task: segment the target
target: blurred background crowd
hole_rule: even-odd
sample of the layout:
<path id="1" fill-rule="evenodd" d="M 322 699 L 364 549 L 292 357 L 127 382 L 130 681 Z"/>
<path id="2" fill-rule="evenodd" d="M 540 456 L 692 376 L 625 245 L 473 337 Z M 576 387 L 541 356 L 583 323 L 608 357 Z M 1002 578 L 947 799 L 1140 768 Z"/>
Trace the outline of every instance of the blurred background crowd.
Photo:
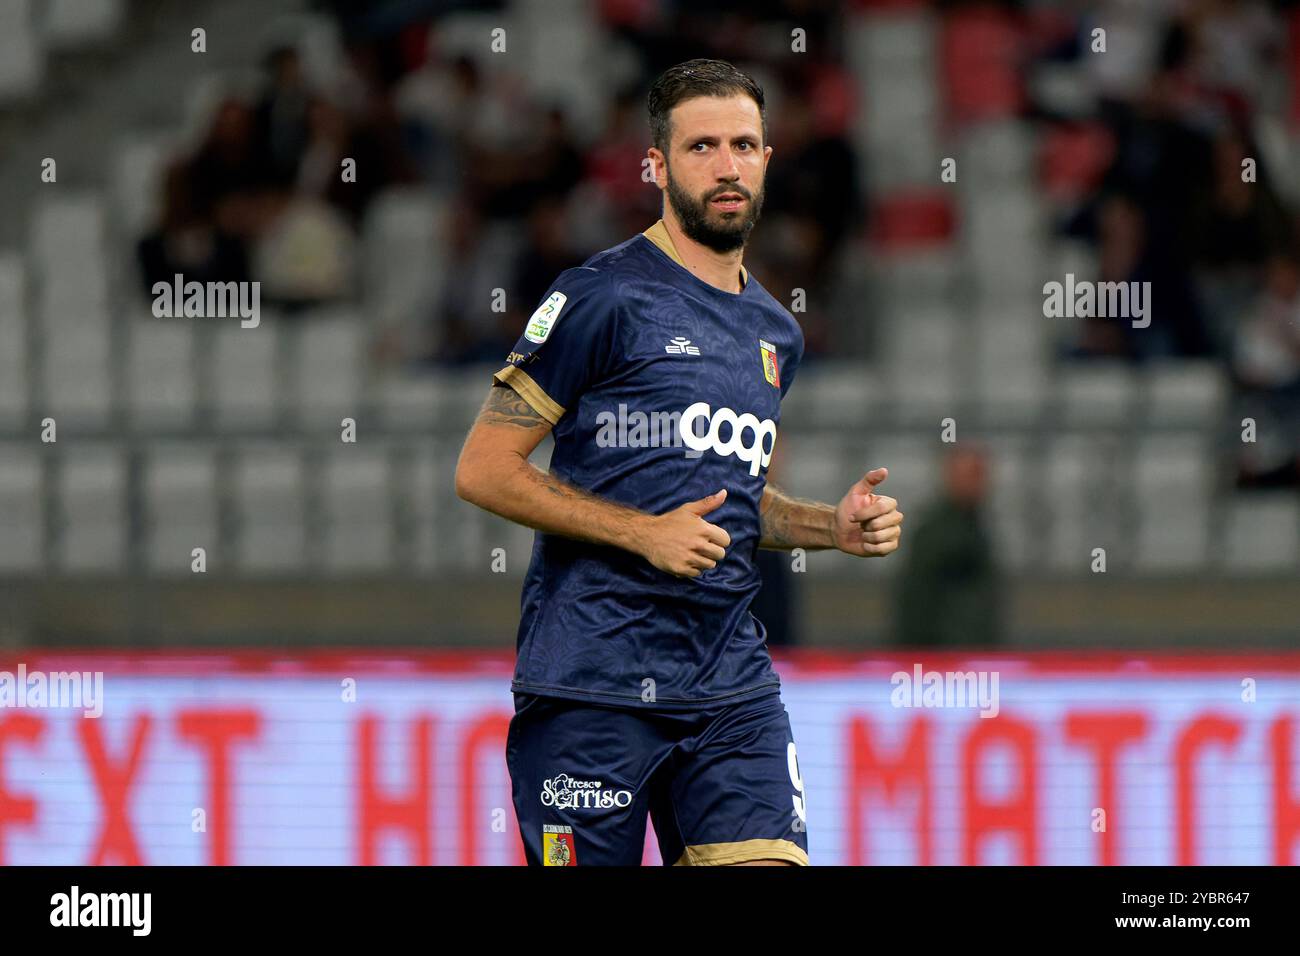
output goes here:
<path id="1" fill-rule="evenodd" d="M 508 643 L 510 605 L 528 540 L 450 500 L 450 461 L 494 370 L 557 273 L 649 226 L 659 215 L 660 191 L 643 180 L 646 86 L 663 68 L 698 55 L 731 60 L 764 85 L 773 158 L 747 267 L 802 323 L 807 358 L 787 406 L 774 479 L 798 494 L 833 499 L 867 466 L 885 464 L 910 520 L 904 547 L 890 568 L 863 572 L 825 558 L 800 579 L 785 556 L 765 556 L 770 585 L 761 600 L 774 640 L 964 645 L 1217 638 L 1226 626 L 1257 640 L 1291 639 L 1300 526 L 1300 7 L 1262 0 L 1110 0 L 1049 2 L 538 0 L 511 2 L 296 0 L 194 5 L 153 0 L 7 0 L 0 36 L 0 153 L 11 153 L 0 289 L 13 316 L 10 387 L 0 389 L 10 474 L 0 486 L 12 529 L 5 566 L 16 581 L 54 573 L 184 577 L 191 535 L 221 543 L 213 567 L 231 577 L 371 580 L 405 572 L 474 580 L 482 592 L 459 591 L 454 639 Z M 178 273 L 193 281 L 259 281 L 270 318 L 259 330 L 160 328 L 147 312 L 152 287 Z M 1046 317 L 1043 285 L 1076 279 L 1151 283 L 1151 320 Z M 17 448 L 58 401 L 104 455 L 87 464 Z M 1187 604 L 1211 574 L 1245 581 L 1257 600 L 1211 620 Z M 384 440 L 362 465 L 323 447 L 341 409 Z M 29 599 L 25 639 L 59 639 L 75 629 Z M 63 322 L 84 343 L 88 300 L 102 323 L 102 351 L 59 342 Z M 497 540 L 518 556 L 505 583 L 482 571 Z M 60 157 L 60 184 L 37 184 L 28 165 L 32 157 Z M 419 637 L 420 598 L 386 633 L 398 640 Z M 1096 548 L 1132 591 L 1099 585 Z M 114 529 L 79 544 L 77 514 Z M 124 610 L 133 630 L 160 628 L 154 615 Z M 47 120 L 52 101 L 70 104 L 65 128 Z M 192 51 L 193 28 L 205 28 L 206 52 Z M 161 464 L 153 434 L 172 442 Z"/>

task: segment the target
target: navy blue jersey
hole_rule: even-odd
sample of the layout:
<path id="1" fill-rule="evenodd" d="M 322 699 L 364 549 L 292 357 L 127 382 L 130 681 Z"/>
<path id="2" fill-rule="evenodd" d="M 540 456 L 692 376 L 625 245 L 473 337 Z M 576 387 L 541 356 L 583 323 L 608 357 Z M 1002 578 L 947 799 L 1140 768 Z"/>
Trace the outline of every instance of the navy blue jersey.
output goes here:
<path id="1" fill-rule="evenodd" d="M 791 314 L 747 274 L 741 293 L 725 292 L 696 277 L 683 265 L 661 220 L 655 227 L 560 274 L 533 315 L 496 381 L 510 386 L 553 425 L 552 475 L 601 497 L 657 515 L 726 488 L 726 501 L 704 519 L 727 530 L 732 542 L 723 561 L 695 578 L 677 578 L 627 550 L 538 532 L 523 590 L 514 691 L 538 695 L 669 710 L 702 708 L 774 692 L 779 688 L 761 626 L 748 609 L 761 584 L 755 561 L 760 535 L 759 504 L 779 422 L 780 399 L 791 384 L 803 352 L 802 332 Z"/>

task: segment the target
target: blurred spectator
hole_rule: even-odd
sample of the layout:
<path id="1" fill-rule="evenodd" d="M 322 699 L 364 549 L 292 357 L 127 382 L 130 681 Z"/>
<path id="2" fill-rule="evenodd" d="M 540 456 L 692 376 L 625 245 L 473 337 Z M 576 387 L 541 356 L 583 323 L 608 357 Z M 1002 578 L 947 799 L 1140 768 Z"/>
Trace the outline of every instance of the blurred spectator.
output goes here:
<path id="1" fill-rule="evenodd" d="M 185 165 L 184 174 L 188 179 L 188 188 L 201 215 L 211 218 L 224 232 L 243 237 L 253 236 L 268 218 L 267 201 L 273 187 L 264 162 L 265 150 L 259 146 L 252 110 L 237 97 L 229 97 L 219 104 L 206 137 L 195 154 Z"/>
<path id="2" fill-rule="evenodd" d="M 1201 269 L 1198 290 L 1209 320 L 1217 354 L 1226 357 L 1232 353 L 1234 333 L 1232 322 L 1248 305 L 1263 283 L 1265 263 L 1274 255 L 1291 247 L 1293 226 L 1272 185 L 1258 148 L 1250 146 L 1242 134 L 1225 131 L 1214 143 L 1214 187 L 1203 202 L 1202 223 L 1199 227 Z M 1250 182 L 1243 180 L 1243 161 L 1250 157 L 1256 161 L 1256 179 Z"/>
<path id="3" fill-rule="evenodd" d="M 1256 419 L 1256 442 L 1243 444 L 1238 483 L 1244 486 L 1271 486 L 1296 484 L 1300 479 L 1300 264 L 1295 257 L 1278 255 L 1268 262 L 1265 292 L 1239 325 L 1233 369 L 1239 386 L 1243 416 Z"/>
<path id="4" fill-rule="evenodd" d="M 585 258 L 570 245 L 567 213 L 564 203 L 556 195 L 540 200 L 532 209 L 529 215 L 526 243 L 516 258 L 511 305 L 516 314 L 512 319 L 515 331 L 522 328 L 527 318 L 540 303 L 555 278 L 566 269 L 581 265 Z M 513 344 L 516 334 L 507 345 Z"/>
<path id="5" fill-rule="evenodd" d="M 187 281 L 210 282 L 248 281 L 250 277 L 247 251 L 242 240 L 223 231 L 198 208 L 191 190 L 191 178 L 183 165 L 173 164 L 165 174 L 161 218 L 158 228 L 140 240 L 137 253 L 146 295 L 151 296 L 154 284 L 161 281 L 171 285 L 176 274 L 184 275 Z"/>
<path id="6" fill-rule="evenodd" d="M 340 167 L 335 163 L 329 197 L 332 203 L 347 214 L 354 225 L 359 224 L 371 200 L 382 191 L 392 186 L 418 182 L 418 171 L 406 147 L 405 139 L 392 88 L 372 84 L 366 91 L 364 103 L 357 114 L 349 117 L 346 127 L 346 155 L 357 163 L 355 182 L 343 182 Z M 344 136 L 337 117 L 326 110 L 314 115 L 313 141 L 317 143 L 322 139 L 333 143 Z"/>
<path id="7" fill-rule="evenodd" d="M 262 285 L 262 301 L 294 311 L 347 296 L 351 291 L 354 277 L 355 239 L 344 218 L 336 209 L 320 201 L 307 198 L 296 198 L 290 201 L 259 238 L 254 249 L 254 271 Z"/>
<path id="8" fill-rule="evenodd" d="M 915 525 L 906 534 L 898 556 L 904 560 L 897 596 L 896 619 L 898 640 L 905 647 L 993 647 L 999 642 L 1001 630 L 1000 585 L 991 542 L 985 528 L 981 512 L 986 490 L 986 462 L 982 450 L 964 447 L 951 450 L 944 463 L 944 490 L 941 497 L 922 511 Z"/>
<path id="9" fill-rule="evenodd" d="M 264 152 L 262 159 L 268 181 L 277 187 L 288 188 L 296 179 L 300 162 L 307 147 L 310 131 L 309 116 L 314 99 L 306 85 L 298 52 L 291 45 L 274 48 L 267 58 L 267 68 L 270 75 L 269 85 L 254 110 L 257 137 Z"/>
<path id="10" fill-rule="evenodd" d="M 811 87 L 796 81 L 791 87 L 771 134 L 774 155 L 766 186 L 766 199 L 775 209 L 811 220 L 817 227 L 810 236 L 815 244 L 808 251 L 809 264 L 815 267 L 828 261 L 833 250 L 860 221 L 862 198 L 857 172 L 857 158 L 842 126 L 813 98 Z"/>
<path id="11" fill-rule="evenodd" d="M 519 246 L 513 229 L 494 227 L 471 202 L 462 199 L 455 204 L 448 220 L 446 237 L 447 274 L 456 278 L 445 284 L 441 298 L 434 306 L 432 341 L 440 343 L 437 355 L 426 357 L 434 361 L 456 364 L 501 362 L 517 339 L 525 318 L 538 304 L 537 300 L 528 302 L 510 293 L 514 280 L 514 256 Z M 500 298 L 497 289 L 506 289 L 505 309 L 493 311 Z"/>

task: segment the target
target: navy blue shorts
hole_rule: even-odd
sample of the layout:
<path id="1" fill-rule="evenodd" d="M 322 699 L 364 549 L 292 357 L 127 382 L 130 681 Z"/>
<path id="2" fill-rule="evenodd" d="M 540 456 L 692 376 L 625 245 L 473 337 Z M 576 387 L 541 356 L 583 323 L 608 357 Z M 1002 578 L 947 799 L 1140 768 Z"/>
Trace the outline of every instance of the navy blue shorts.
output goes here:
<path id="1" fill-rule="evenodd" d="M 717 865 L 769 859 L 808 865 L 803 786 L 787 712 L 778 693 L 695 712 L 641 711 L 517 693 L 507 741 L 507 760 L 515 809 L 529 865 L 640 865 L 649 814 L 665 864 Z"/>

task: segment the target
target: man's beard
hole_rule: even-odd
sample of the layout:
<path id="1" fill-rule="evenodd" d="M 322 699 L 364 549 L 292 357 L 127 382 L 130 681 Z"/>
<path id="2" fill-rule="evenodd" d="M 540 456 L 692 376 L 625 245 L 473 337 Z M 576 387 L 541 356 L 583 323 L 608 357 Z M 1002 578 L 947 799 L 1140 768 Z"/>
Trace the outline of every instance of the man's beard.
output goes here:
<path id="1" fill-rule="evenodd" d="M 697 200 L 685 192 L 672 176 L 669 169 L 667 194 L 670 203 L 686 235 L 692 240 L 718 252 L 729 252 L 745 246 L 750 233 L 760 217 L 764 194 L 761 186 L 756 194 L 751 194 L 746 188 L 739 185 L 720 185 L 712 189 L 701 199 Z M 718 222 L 710 221 L 711 199 L 728 192 L 734 192 L 749 200 L 741 214 L 732 214 Z"/>

